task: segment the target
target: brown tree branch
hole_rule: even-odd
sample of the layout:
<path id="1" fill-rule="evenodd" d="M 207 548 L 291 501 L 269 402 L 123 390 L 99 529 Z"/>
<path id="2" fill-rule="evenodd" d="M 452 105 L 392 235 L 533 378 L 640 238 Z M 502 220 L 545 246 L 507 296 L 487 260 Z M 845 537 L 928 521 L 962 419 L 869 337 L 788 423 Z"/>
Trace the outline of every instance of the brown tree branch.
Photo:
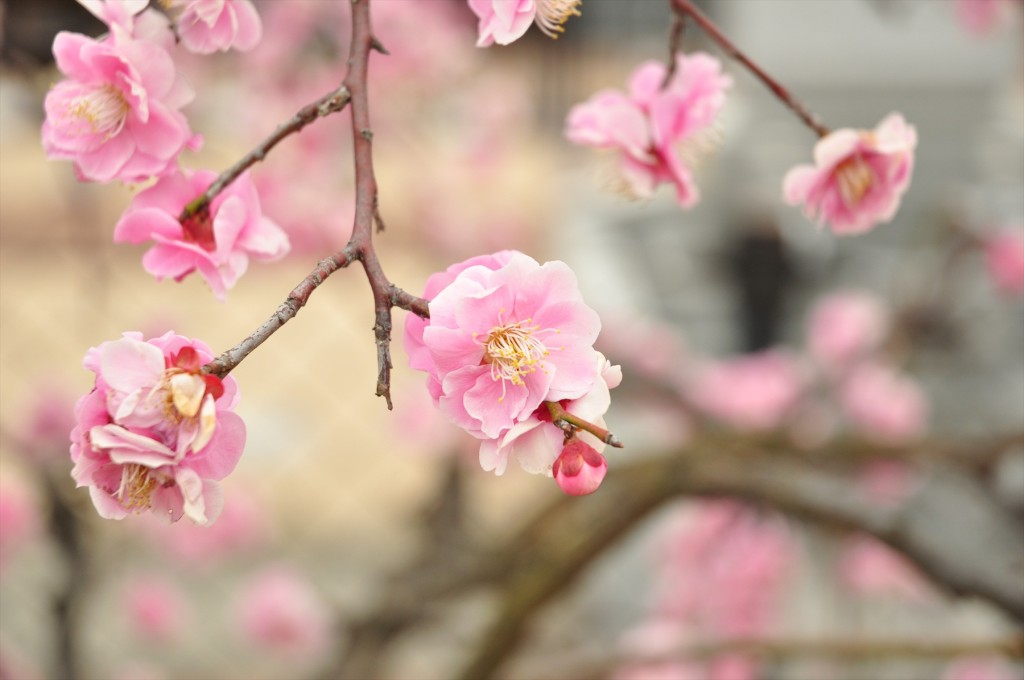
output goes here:
<path id="1" fill-rule="evenodd" d="M 270 318 L 239 344 L 205 366 L 207 372 L 223 377 L 297 313 L 305 305 L 313 291 L 333 272 L 357 260 L 362 263 L 373 296 L 375 316 L 374 331 L 378 363 L 376 394 L 385 398 L 389 409 L 393 407 L 390 394 L 392 308 L 397 307 L 425 317 L 429 316 L 428 302 L 397 287 L 388 280 L 381 266 L 372 242 L 374 224 L 382 231 L 384 223 L 378 207 L 378 193 L 373 164 L 372 149 L 373 134 L 370 124 L 367 86 L 369 53 L 380 46 L 372 34 L 368 0 L 352 0 L 352 38 L 347 72 L 342 85 L 330 95 L 302 109 L 293 120 L 281 126 L 275 135 L 240 162 L 236 167 L 241 167 L 250 158 L 258 159 L 280 139 L 320 116 L 351 104 L 354 151 L 356 207 L 352 235 L 347 245 L 339 252 L 319 262 L 317 266 L 289 295 Z M 221 181 L 222 175 L 207 193 L 190 203 L 183 215 L 193 214 L 209 202 L 207 197 Z"/>
<path id="2" fill-rule="evenodd" d="M 313 102 L 301 108 L 294 116 L 278 125 L 274 132 L 237 162 L 219 175 L 204 193 L 186 205 L 179 217 L 179 221 L 183 222 L 208 208 L 211 201 L 249 167 L 263 160 L 272 148 L 285 138 L 300 131 L 315 120 L 343 110 L 350 100 L 350 94 L 344 84 Z"/>
<path id="3" fill-rule="evenodd" d="M 779 100 L 798 116 L 803 123 L 822 138 L 830 132 L 807 107 L 797 99 L 783 86 L 734 45 L 711 19 L 705 15 L 689 0 L 669 0 L 673 11 L 679 16 L 692 18 L 723 51 L 745 67 L 767 87 Z"/>

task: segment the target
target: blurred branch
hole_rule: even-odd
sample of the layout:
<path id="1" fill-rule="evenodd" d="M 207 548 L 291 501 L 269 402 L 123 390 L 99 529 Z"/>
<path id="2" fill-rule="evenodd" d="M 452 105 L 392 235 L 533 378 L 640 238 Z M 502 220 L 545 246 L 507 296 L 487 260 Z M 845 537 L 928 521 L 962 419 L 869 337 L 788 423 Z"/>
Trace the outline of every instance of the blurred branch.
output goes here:
<path id="1" fill-rule="evenodd" d="M 1024 656 L 1024 636 L 1018 634 L 1002 638 L 946 640 L 882 638 L 741 638 L 700 643 L 684 641 L 656 654 L 630 653 L 621 649 L 613 652 L 535 657 L 517 666 L 515 675 L 535 680 L 606 677 L 620 667 L 676 662 L 681 660 L 706 659 L 728 654 L 733 654 L 780 659 L 792 657 L 838 659 L 850 661 L 890 658 L 905 659 L 932 659 L 945 660 L 961 656 L 995 654 L 1018 659 Z"/>
<path id="2" fill-rule="evenodd" d="M 993 501 L 974 479 L 943 466 L 928 466 L 919 490 L 901 506 L 885 507 L 859 493 L 849 471 L 826 471 L 808 461 L 786 457 L 768 449 L 724 440 L 697 442 L 680 453 L 618 469 L 605 481 L 600 493 L 543 510 L 534 524 L 491 559 L 492 574 L 503 595 L 500 614 L 458 676 L 465 679 L 491 677 L 520 641 L 529 617 L 553 595 L 571 586 L 574 577 L 618 537 L 664 501 L 679 496 L 729 496 L 761 504 L 815 523 L 866 531 L 908 556 L 939 584 L 956 593 L 983 597 L 1019 621 L 1024 621 L 1024 583 L 1019 579 L 1024 562 L 1024 545 L 1017 522 Z"/>
<path id="3" fill-rule="evenodd" d="M 394 581 L 384 602 L 358 624 L 362 629 L 387 631 L 370 652 L 374 664 L 383 654 L 388 640 L 423 620 L 441 601 L 487 586 L 501 593 L 498 615 L 456 677 L 475 680 L 492 677 L 524 637 L 528 621 L 549 599 L 573 586 L 576 576 L 645 517 L 671 499 L 688 496 L 727 496 L 758 504 L 828 527 L 868 532 L 910 558 L 939 585 L 955 593 L 981 597 L 1024 623 L 1024 585 L 1019 577 L 1024 566 L 1024 547 L 1018 522 L 989 496 L 975 479 L 948 463 L 919 459 L 923 479 L 914 494 L 899 506 L 881 505 L 859 491 L 855 479 L 860 462 L 876 457 L 904 457 L 931 447 L 881 450 L 869 442 L 847 440 L 828 450 L 795 453 L 782 442 L 757 442 L 730 434 L 707 435 L 672 454 L 616 468 L 596 494 L 579 498 L 560 497 L 540 510 L 516 534 L 500 545 L 473 545 L 468 539 L 442 551 L 426 546 L 426 559 Z M 979 451 L 998 451 L 1024 436 L 1016 435 L 973 445 Z M 966 452 L 968 445 L 947 446 L 943 450 Z M 349 673 L 336 673 L 331 677 L 357 677 Z"/>

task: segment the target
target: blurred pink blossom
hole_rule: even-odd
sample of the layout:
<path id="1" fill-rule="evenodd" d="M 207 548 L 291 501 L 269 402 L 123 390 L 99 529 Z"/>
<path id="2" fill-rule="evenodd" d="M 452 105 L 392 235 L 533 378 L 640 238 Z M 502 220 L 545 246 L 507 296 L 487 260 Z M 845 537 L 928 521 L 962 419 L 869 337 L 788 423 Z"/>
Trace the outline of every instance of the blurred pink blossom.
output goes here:
<path id="1" fill-rule="evenodd" d="M 539 29 L 550 37 L 555 38 L 564 31 L 563 25 L 571 15 L 579 16 L 578 7 L 582 0 L 469 0 L 469 6 L 479 19 L 479 39 L 476 46 L 485 47 L 494 44 L 507 45 L 523 36 L 532 23 L 536 23 Z"/>
<path id="2" fill-rule="evenodd" d="M 213 199 L 207 211 L 203 211 L 180 223 L 178 217 L 187 204 L 202 194 L 218 176 L 213 171 L 183 172 L 163 177 L 154 185 L 135 196 L 129 208 L 115 226 L 114 241 L 136 243 L 152 240 L 156 243 L 143 256 L 143 267 L 159 280 L 170 277 L 178 281 L 197 270 L 218 299 L 224 301 L 227 292 L 246 271 L 250 257 L 262 261 L 272 261 L 283 257 L 289 251 L 289 243 L 284 231 L 262 213 L 259 196 L 248 173 L 244 173 Z"/>
<path id="3" fill-rule="evenodd" d="M 840 558 L 839 573 L 845 584 L 860 594 L 884 596 L 900 596 L 915 601 L 923 601 L 929 599 L 932 595 L 926 580 L 913 564 L 901 555 L 873 537 L 865 534 L 857 534 L 846 541 Z"/>
<path id="4" fill-rule="evenodd" d="M 201 54 L 208 54 L 233 48 L 243 51 L 251 50 L 258 44 L 262 36 L 262 24 L 255 8 L 249 0 L 165 0 L 168 7 L 176 16 L 177 32 L 184 47 L 190 51 Z"/>
<path id="5" fill-rule="evenodd" d="M 59 459 L 66 460 L 68 435 L 75 423 L 74 410 L 75 396 L 66 386 L 42 380 L 34 387 L 32 395 L 27 400 L 27 413 L 23 416 L 15 433 L 19 446 L 19 452 L 36 463 L 48 463 Z"/>
<path id="6" fill-rule="evenodd" d="M 846 291 L 828 295 L 818 302 L 811 313 L 808 325 L 807 346 L 814 356 L 828 369 L 844 369 L 853 361 L 862 357 L 878 348 L 887 335 L 891 321 L 886 307 L 877 297 L 864 292 Z"/>
<path id="7" fill-rule="evenodd" d="M 989 275 L 999 290 L 1008 295 L 1024 295 L 1024 226 L 1016 228 L 1009 228 L 985 237 L 984 242 L 985 261 Z"/>
<path id="8" fill-rule="evenodd" d="M 1003 0 L 954 0 L 953 4 L 957 18 L 961 25 L 974 35 L 981 36 L 990 32 L 998 23 L 1003 10 L 1007 9 L 1008 3 Z"/>
<path id="9" fill-rule="evenodd" d="M 167 642 L 180 635 L 187 624 L 189 616 L 187 598 L 180 587 L 169 580 L 151 575 L 135 577 L 123 585 L 121 602 L 124 615 L 133 633 L 154 642 Z"/>
<path id="10" fill-rule="evenodd" d="M 106 182 L 116 179 L 128 182 L 141 181 L 173 172 L 183 148 L 198 148 L 200 139 L 191 135 L 187 120 L 178 110 L 192 99 L 193 93 L 176 71 L 172 59 L 161 46 L 153 42 L 135 39 L 117 23 L 113 23 L 109 37 L 98 41 L 80 34 L 61 32 L 54 38 L 53 51 L 58 67 L 67 78 L 53 86 L 45 98 L 46 119 L 42 127 L 43 146 L 48 158 L 72 160 L 80 180 Z"/>
<path id="11" fill-rule="evenodd" d="M 308 581 L 288 566 L 279 566 L 266 569 L 247 580 L 240 593 L 237 610 L 242 630 L 252 645 L 286 657 L 306 660 L 319 658 L 330 648 L 332 623 L 330 611 Z"/>
<path id="12" fill-rule="evenodd" d="M 700 198 L 688 169 L 680 156 L 679 147 L 712 124 L 725 102 L 725 90 L 731 86 L 731 78 L 721 73 L 721 62 L 706 53 L 697 52 L 689 55 L 676 55 L 676 71 L 666 87 L 662 87 L 667 70 L 664 64 L 654 61 L 645 62 L 632 73 L 628 93 L 612 90 L 602 90 L 585 103 L 573 106 L 567 117 L 565 133 L 570 141 L 582 145 L 619 150 L 622 155 L 622 173 L 633 194 L 642 198 L 650 197 L 657 185 L 666 182 L 674 184 L 678 202 L 682 208 L 692 207 Z"/>
<path id="13" fill-rule="evenodd" d="M 600 328 L 600 318 L 582 301 L 575 275 L 563 262 L 549 262 L 542 265 L 522 253 L 499 253 L 489 261 L 460 270 L 452 282 L 430 299 L 430 318 L 423 325 L 410 315 L 406 331 L 406 346 L 412 366 L 428 372 L 431 391 L 438 399 L 440 409 L 456 424 L 480 439 L 497 439 L 521 420 L 529 417 L 543 401 L 581 398 L 597 382 L 597 354 L 592 346 Z M 507 260 L 499 268 L 499 258 Z"/>
<path id="14" fill-rule="evenodd" d="M 238 400 L 237 384 L 231 376 L 223 380 L 201 372 L 201 366 L 215 357 L 204 343 L 170 333 L 144 342 L 140 333 L 126 332 L 120 340 L 106 342 L 88 351 L 83 364 L 97 376 L 94 389 L 78 401 L 75 411 L 77 424 L 71 433 L 72 476 L 80 487 L 88 487 L 92 501 L 102 518 L 117 519 L 147 510 L 168 523 L 185 516 L 202 525 L 211 524 L 220 512 L 223 500 L 217 482 L 234 470 L 245 443 L 245 423 L 233 412 Z"/>
<path id="15" fill-rule="evenodd" d="M 805 379 L 802 368 L 793 356 L 780 350 L 769 350 L 707 365 L 697 371 L 689 386 L 689 395 L 695 405 L 712 417 L 736 428 L 748 430 L 763 430 L 779 427 L 791 412 L 802 395 Z"/>
<path id="16" fill-rule="evenodd" d="M 975 656 L 956 659 L 948 665 L 941 680 L 1020 680 L 1020 675 L 1005 659 L 995 656 Z"/>
<path id="17" fill-rule="evenodd" d="M 270 516 L 262 503 L 252 491 L 234 492 L 229 488 L 225 495 L 224 508 L 214 525 L 206 527 L 188 523 L 146 525 L 142 530 L 151 543 L 168 556 L 184 564 L 213 566 L 233 556 L 244 555 L 264 546 L 272 539 L 274 532 Z"/>
<path id="18" fill-rule="evenodd" d="M 901 196 L 909 186 L 917 141 L 916 129 L 906 123 L 901 114 L 891 113 L 872 131 L 844 128 L 832 132 L 818 141 L 814 149 L 815 163 L 796 166 L 786 174 L 783 188 L 785 200 L 792 205 L 804 204 L 804 213 L 811 219 L 817 218 L 819 226 L 827 221 L 836 235 L 853 235 L 870 231 L 879 223 L 891 221 L 898 208 Z"/>
<path id="19" fill-rule="evenodd" d="M 14 556 L 40 534 L 40 511 L 36 498 L 21 476 L 7 472 L 0 479 L 0 574 Z"/>
<path id="20" fill-rule="evenodd" d="M 726 637 L 753 636 L 766 632 L 776 616 L 785 578 L 791 567 L 796 547 L 784 526 L 771 517 L 760 517 L 748 508 L 730 501 L 710 501 L 697 504 L 687 522 L 674 529 L 661 563 L 662 581 L 658 599 L 659 616 L 672 618 L 685 622 L 699 633 Z"/>
<path id="21" fill-rule="evenodd" d="M 907 462 L 900 460 L 888 460 L 880 459 L 871 461 L 863 466 L 858 479 L 858 485 L 874 503 L 888 505 L 900 505 L 915 489 L 917 481 L 913 469 Z"/>
<path id="22" fill-rule="evenodd" d="M 840 388 L 840 403 L 849 422 L 864 433 L 866 437 L 881 444 L 896 445 L 915 439 L 922 433 L 926 424 L 928 406 L 926 398 L 919 386 L 908 376 L 899 373 L 887 366 L 879 363 L 866 363 L 855 368 L 845 379 Z"/>

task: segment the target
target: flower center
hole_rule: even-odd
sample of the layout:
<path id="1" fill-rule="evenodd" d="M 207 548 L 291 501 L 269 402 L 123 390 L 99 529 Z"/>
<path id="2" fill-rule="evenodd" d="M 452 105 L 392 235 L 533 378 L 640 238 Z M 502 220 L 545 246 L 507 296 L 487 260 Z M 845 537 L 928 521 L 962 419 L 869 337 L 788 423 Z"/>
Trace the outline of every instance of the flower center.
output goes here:
<path id="1" fill-rule="evenodd" d="M 483 361 L 491 365 L 491 375 L 493 380 L 511 381 L 513 385 L 524 385 L 522 376 L 534 372 L 538 363 L 550 353 L 545 346 L 534 334 L 542 332 L 539 326 L 531 325 L 532 319 L 494 327 L 487 336 Z"/>
<path id="2" fill-rule="evenodd" d="M 840 195 L 847 208 L 852 208 L 860 202 L 875 182 L 876 176 L 872 169 L 859 154 L 842 162 L 835 171 Z"/>
<path id="3" fill-rule="evenodd" d="M 72 99 L 68 104 L 68 108 L 71 115 L 88 123 L 90 129 L 93 134 L 102 134 L 109 138 L 119 133 L 123 127 L 129 110 L 129 106 L 121 91 L 109 84 L 104 84 Z"/>
<path id="4" fill-rule="evenodd" d="M 156 479 L 150 475 L 150 470 L 142 465 L 134 464 L 128 464 L 123 467 L 120 485 L 115 495 L 124 507 L 131 511 L 140 512 L 149 508 L 151 504 L 151 496 L 158 483 Z"/>
<path id="5" fill-rule="evenodd" d="M 553 39 L 557 39 L 558 35 L 564 32 L 563 24 L 567 21 L 570 16 L 581 16 L 578 7 L 583 0 L 536 0 L 536 14 L 534 20 L 540 30 Z"/>

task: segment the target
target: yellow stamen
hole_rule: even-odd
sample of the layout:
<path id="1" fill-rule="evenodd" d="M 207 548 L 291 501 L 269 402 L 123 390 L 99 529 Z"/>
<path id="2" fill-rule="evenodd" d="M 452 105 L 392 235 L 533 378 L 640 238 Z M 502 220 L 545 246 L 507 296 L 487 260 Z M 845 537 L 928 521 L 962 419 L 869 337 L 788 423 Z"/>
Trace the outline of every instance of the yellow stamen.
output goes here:
<path id="1" fill-rule="evenodd" d="M 157 485 L 157 480 L 152 477 L 148 468 L 137 464 L 127 464 L 122 469 L 122 476 L 120 486 L 114 495 L 128 510 L 139 512 L 150 508 L 152 493 Z"/>
<path id="2" fill-rule="evenodd" d="M 875 182 L 876 177 L 874 172 L 864 159 L 858 154 L 842 162 L 836 169 L 835 173 L 840 195 L 847 208 L 853 208 L 860 202 Z"/>
<path id="3" fill-rule="evenodd" d="M 109 138 L 119 133 L 125 124 L 129 107 L 121 91 L 109 84 L 105 84 L 73 99 L 68 104 L 68 110 L 72 117 L 84 120 L 88 123 L 90 130 L 93 134 L 103 134 Z"/>
<path id="4" fill-rule="evenodd" d="M 583 0 L 536 0 L 536 14 L 534 20 L 540 30 L 553 39 L 557 39 L 558 35 L 564 32 L 563 24 L 567 21 L 570 16 L 580 16 L 581 14 L 578 8 Z"/>

